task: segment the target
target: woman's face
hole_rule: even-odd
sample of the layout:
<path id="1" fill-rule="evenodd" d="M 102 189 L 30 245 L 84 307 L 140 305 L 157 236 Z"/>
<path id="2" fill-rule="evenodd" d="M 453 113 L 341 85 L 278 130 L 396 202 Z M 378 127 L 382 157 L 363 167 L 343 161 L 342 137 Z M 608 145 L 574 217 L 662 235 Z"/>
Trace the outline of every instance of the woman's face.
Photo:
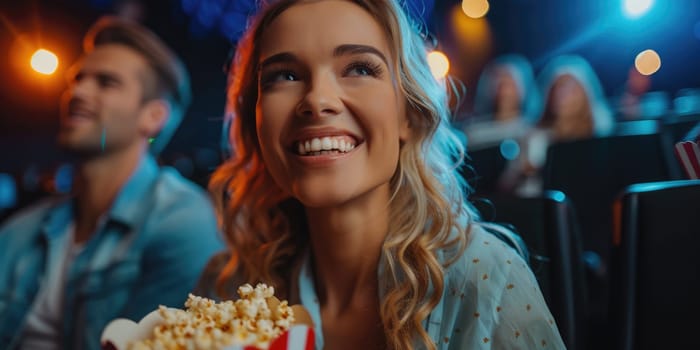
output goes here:
<path id="1" fill-rule="evenodd" d="M 550 100 L 552 111 L 555 117 L 553 128 L 560 138 L 575 138 L 589 136 L 592 134 L 592 118 L 588 98 L 582 84 L 571 75 L 566 74 L 556 79 L 550 90 Z"/>
<path id="2" fill-rule="evenodd" d="M 390 68 L 393 57 L 383 29 L 363 8 L 348 1 L 328 0 L 300 3 L 292 6 L 279 15 L 264 31 L 260 44 L 258 95 L 256 110 L 256 128 L 263 159 L 269 172 L 280 187 L 308 207 L 329 207 L 341 205 L 371 193 L 388 193 L 389 182 L 397 167 L 400 142 L 409 136 L 404 97 L 399 96 L 395 74 Z"/>
<path id="3" fill-rule="evenodd" d="M 495 84 L 494 103 L 494 116 L 497 121 L 508 121 L 514 119 L 519 116 L 521 112 L 520 110 L 521 98 L 518 86 L 510 70 L 504 67 L 497 69 L 494 75 Z"/>

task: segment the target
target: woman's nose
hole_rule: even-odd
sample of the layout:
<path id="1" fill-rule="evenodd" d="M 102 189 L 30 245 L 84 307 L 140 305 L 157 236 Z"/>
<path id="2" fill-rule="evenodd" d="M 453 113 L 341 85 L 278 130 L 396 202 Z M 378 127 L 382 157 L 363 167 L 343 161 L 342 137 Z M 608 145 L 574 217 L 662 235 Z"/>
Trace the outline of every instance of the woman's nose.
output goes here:
<path id="1" fill-rule="evenodd" d="M 312 117 L 316 118 L 337 115 L 342 111 L 343 105 L 340 95 L 340 88 L 331 73 L 320 75 L 311 79 L 306 92 L 297 107 L 297 115 L 307 117 Z"/>

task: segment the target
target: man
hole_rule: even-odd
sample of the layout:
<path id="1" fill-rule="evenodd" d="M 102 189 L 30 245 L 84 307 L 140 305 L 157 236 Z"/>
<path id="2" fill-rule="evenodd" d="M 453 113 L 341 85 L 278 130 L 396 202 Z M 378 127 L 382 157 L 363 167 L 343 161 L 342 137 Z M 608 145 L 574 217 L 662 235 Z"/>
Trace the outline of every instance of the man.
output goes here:
<path id="1" fill-rule="evenodd" d="M 78 64 L 63 101 L 58 140 L 60 145 L 75 156 L 73 191 L 70 197 L 47 200 L 14 216 L 0 231 L 0 347 L 30 349 L 99 349 L 101 332 L 108 322 L 118 317 L 126 317 L 137 321 L 160 304 L 181 308 L 208 259 L 223 247 L 210 201 L 205 192 L 170 169 L 160 169 L 150 152 L 157 152 L 163 148 L 177 127 L 189 102 L 190 94 L 187 72 L 177 57 L 151 32 L 136 24 L 107 17 L 97 22 L 84 38 L 85 55 Z"/>

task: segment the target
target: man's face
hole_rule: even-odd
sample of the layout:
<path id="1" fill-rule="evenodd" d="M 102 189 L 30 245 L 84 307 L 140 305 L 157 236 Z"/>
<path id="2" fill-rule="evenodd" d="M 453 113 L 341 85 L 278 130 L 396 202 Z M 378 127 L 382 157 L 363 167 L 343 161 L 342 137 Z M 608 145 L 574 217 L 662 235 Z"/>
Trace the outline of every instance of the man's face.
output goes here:
<path id="1" fill-rule="evenodd" d="M 151 72 L 145 59 L 137 52 L 124 45 L 114 44 L 99 45 L 76 65 L 75 74 L 71 76 L 67 90 L 62 101 L 59 136 L 58 140 L 60 145 L 68 150 L 78 154 L 87 156 L 117 151 L 131 146 L 148 138 L 141 124 L 145 108 L 143 82 Z"/>

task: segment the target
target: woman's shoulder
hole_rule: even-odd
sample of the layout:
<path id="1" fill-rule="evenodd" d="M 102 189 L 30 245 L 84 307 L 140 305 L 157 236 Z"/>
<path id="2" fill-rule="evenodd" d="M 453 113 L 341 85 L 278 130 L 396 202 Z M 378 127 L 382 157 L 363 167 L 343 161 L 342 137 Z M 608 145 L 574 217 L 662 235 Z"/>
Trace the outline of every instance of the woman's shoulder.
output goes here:
<path id="1" fill-rule="evenodd" d="M 449 337 L 450 348 L 471 348 L 483 345 L 488 342 L 492 348 L 510 348 L 529 349 L 546 345 L 550 348 L 563 349 L 564 347 L 553 318 L 542 295 L 537 282 L 528 265 L 518 252 L 502 238 L 488 231 L 492 228 L 488 223 L 481 224 L 477 223 L 472 225 L 468 245 L 459 260 L 448 268 L 446 284 L 441 307 L 438 312 L 442 321 L 440 339 Z"/>
<path id="2" fill-rule="evenodd" d="M 452 285 L 462 285 L 466 283 L 474 283 L 491 279 L 492 281 L 504 283 L 515 268 L 529 270 L 527 263 L 515 248 L 513 243 L 507 242 L 505 237 L 500 237 L 489 231 L 487 224 L 475 223 L 471 227 L 466 249 L 456 261 L 447 268 L 447 274 Z"/>

